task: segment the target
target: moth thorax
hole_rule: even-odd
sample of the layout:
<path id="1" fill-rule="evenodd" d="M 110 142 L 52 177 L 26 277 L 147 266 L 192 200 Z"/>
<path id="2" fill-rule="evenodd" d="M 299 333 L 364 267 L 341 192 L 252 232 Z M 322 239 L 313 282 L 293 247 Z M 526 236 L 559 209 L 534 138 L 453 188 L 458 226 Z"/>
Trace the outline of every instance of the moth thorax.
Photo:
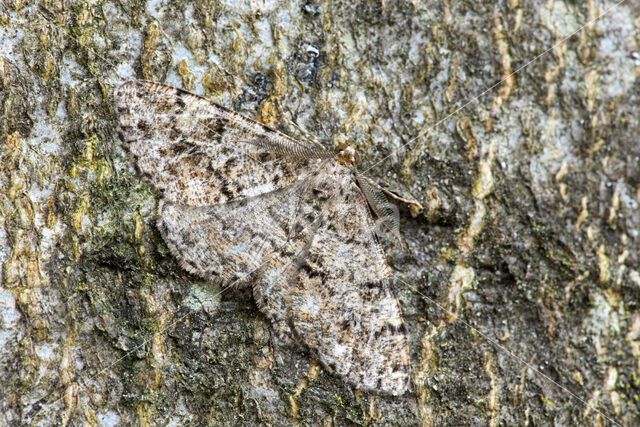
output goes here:
<path id="1" fill-rule="evenodd" d="M 340 163 L 346 166 L 353 166 L 357 165 L 360 159 L 358 154 L 353 147 L 343 144 L 339 144 L 336 148 L 336 157 Z"/>

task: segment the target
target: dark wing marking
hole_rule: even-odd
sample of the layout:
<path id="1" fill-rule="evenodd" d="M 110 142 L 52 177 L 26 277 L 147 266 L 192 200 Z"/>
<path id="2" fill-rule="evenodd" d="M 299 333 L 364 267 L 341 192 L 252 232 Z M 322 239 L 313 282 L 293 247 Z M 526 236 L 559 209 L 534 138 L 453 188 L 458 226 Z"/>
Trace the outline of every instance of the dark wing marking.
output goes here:
<path id="1" fill-rule="evenodd" d="M 292 224 L 298 213 L 300 202 L 300 195 L 308 186 L 309 178 L 281 189 L 267 193 L 224 204 L 194 207 L 162 201 L 159 208 L 158 227 L 171 252 L 186 270 L 207 279 L 219 279 L 228 284 L 244 280 L 262 265 L 266 257 L 274 251 L 285 246 L 293 233 Z"/>
<path id="2" fill-rule="evenodd" d="M 389 270 L 383 252 L 373 234 L 373 224 L 365 198 L 353 178 L 347 179 L 347 173 L 337 165 L 332 166 L 339 174 L 319 176 L 317 182 L 329 188 L 327 193 L 317 187 L 302 199 L 302 210 L 313 212 L 322 205 L 322 221 L 307 234 L 289 244 L 285 250 L 274 252 L 268 267 L 263 270 L 254 290 L 255 297 L 264 313 L 275 323 L 278 331 L 298 339 L 307 345 L 325 366 L 358 388 L 398 395 L 406 391 L 410 383 L 410 364 L 406 334 L 398 302 L 393 293 Z M 330 194 L 328 200 L 318 201 L 322 194 Z"/>
<path id="3" fill-rule="evenodd" d="M 115 101 L 121 134 L 142 173 L 168 202 L 192 206 L 211 205 L 258 195 L 279 189 L 296 181 L 303 173 L 310 160 L 328 157 L 329 153 L 310 144 L 306 144 L 289 137 L 265 125 L 250 119 L 198 96 L 175 88 L 148 81 L 130 81 L 122 84 L 115 92 Z"/>

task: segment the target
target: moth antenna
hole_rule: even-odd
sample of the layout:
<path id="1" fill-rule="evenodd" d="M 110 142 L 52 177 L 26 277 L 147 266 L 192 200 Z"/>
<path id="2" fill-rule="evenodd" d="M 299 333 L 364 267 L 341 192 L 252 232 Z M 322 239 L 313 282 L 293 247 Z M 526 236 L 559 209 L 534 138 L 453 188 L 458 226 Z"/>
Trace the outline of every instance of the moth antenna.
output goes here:
<path id="1" fill-rule="evenodd" d="M 359 177 L 367 181 L 368 184 L 375 188 L 384 193 L 388 196 L 394 199 L 414 207 L 418 212 L 424 211 L 424 207 L 417 200 L 404 198 L 395 194 L 376 183 L 372 180 L 364 175 L 358 174 Z"/>
<path id="2" fill-rule="evenodd" d="M 386 198 L 385 193 L 370 185 L 370 181 L 356 171 L 356 180 L 371 209 L 378 218 L 376 229 L 380 223 L 393 234 L 396 240 L 400 243 L 401 247 L 404 247 L 399 230 L 399 217 L 398 208 Z"/>

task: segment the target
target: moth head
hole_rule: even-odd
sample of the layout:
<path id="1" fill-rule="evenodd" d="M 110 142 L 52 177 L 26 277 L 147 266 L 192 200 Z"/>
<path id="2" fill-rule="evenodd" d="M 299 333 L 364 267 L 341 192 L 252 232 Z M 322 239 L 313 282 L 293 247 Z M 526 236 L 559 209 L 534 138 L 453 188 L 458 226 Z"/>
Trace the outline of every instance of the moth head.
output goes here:
<path id="1" fill-rule="evenodd" d="M 360 159 L 358 154 L 354 148 L 343 143 L 340 143 L 335 149 L 336 157 L 340 163 L 346 166 L 355 166 L 359 163 Z"/>

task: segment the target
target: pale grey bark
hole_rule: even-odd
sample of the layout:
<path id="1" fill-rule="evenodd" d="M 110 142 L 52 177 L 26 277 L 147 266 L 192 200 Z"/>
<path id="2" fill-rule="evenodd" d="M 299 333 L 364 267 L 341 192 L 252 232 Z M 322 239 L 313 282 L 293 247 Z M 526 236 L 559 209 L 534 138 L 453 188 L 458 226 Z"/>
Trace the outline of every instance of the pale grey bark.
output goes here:
<path id="1" fill-rule="evenodd" d="M 475 424 L 598 425 L 610 418 L 627 425 L 640 423 L 640 20 L 638 0 L 628 0 L 513 75 L 515 71 L 612 6 L 612 1 L 387 2 L 171 1 L 6 1 L 0 5 L 0 176 L 0 424 L 189 425 L 218 424 Z M 115 132 L 112 89 L 131 77 L 157 80 L 199 93 L 270 124 L 285 123 L 274 104 L 276 97 L 297 123 L 329 144 L 344 141 L 356 147 L 370 176 L 395 193 L 420 199 L 426 210 L 416 215 L 404 208 L 401 226 L 404 249 L 390 238 L 386 246 L 409 331 L 416 390 L 399 399 L 363 394 L 315 366 L 304 348 L 279 343 L 245 290 L 226 291 L 184 273 L 170 256 L 155 226 L 157 198 L 134 170 Z"/>

